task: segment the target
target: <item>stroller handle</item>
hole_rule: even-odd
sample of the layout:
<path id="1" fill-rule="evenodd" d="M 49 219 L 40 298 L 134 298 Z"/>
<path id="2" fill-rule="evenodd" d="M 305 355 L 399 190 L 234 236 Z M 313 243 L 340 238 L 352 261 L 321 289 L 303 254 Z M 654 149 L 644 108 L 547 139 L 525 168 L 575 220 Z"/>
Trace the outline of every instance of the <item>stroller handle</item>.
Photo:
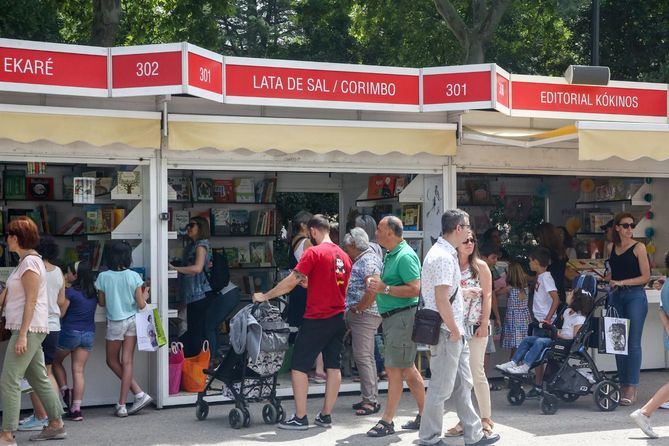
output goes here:
<path id="1" fill-rule="evenodd" d="M 550 331 L 551 336 L 552 340 L 557 338 L 558 329 L 553 325 L 549 323 L 545 322 L 539 322 L 539 325 L 538 323 L 539 328 L 545 329 Z"/>
<path id="2" fill-rule="evenodd" d="M 270 303 L 270 301 L 266 301 L 262 302 L 254 302 L 251 311 L 253 315 L 257 310 L 258 306 L 263 303 Z M 273 300 L 278 301 L 284 305 L 287 305 L 288 303 L 286 299 L 282 297 L 277 297 L 271 300 Z"/>

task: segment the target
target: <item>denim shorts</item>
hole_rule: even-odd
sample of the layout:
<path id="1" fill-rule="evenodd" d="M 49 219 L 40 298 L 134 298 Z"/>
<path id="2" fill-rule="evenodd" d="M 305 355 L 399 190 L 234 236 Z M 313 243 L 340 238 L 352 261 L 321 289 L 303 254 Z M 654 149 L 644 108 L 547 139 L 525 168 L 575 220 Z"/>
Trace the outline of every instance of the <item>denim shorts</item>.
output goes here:
<path id="1" fill-rule="evenodd" d="M 130 336 L 137 337 L 136 328 L 136 321 L 134 315 L 129 318 L 122 320 L 117 321 L 107 320 L 107 327 L 106 340 L 113 341 L 123 341 L 126 336 Z"/>
<path id="2" fill-rule="evenodd" d="M 52 365 L 56 350 L 56 348 L 59 336 L 60 331 L 50 331 L 47 335 L 42 343 L 42 347 L 44 355 L 45 361 L 45 365 Z"/>
<path id="3" fill-rule="evenodd" d="M 80 348 L 84 349 L 88 351 L 92 351 L 95 337 L 95 332 L 91 331 L 67 330 L 61 330 L 58 342 L 58 349 L 71 351 Z"/>

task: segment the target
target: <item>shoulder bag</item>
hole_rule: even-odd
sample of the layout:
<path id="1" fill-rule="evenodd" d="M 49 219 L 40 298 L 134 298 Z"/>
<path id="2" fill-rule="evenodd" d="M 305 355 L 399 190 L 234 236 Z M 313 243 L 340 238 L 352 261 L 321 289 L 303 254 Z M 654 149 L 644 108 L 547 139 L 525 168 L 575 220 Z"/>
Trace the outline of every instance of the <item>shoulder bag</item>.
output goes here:
<path id="1" fill-rule="evenodd" d="M 419 305 L 419 309 L 416 313 L 412 333 L 412 341 L 420 344 L 433 345 L 438 344 L 442 319 L 438 311 L 424 308 L 424 302 L 421 294 Z M 455 291 L 448 301 L 452 304 L 457 294 L 459 287 L 456 286 Z"/>

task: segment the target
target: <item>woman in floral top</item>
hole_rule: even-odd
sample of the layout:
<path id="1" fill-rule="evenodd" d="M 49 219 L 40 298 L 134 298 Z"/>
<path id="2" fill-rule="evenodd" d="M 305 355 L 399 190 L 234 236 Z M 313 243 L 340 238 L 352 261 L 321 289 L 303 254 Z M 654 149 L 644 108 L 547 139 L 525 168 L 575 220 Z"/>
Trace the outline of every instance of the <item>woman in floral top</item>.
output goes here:
<path id="1" fill-rule="evenodd" d="M 491 435 L 494 425 L 491 416 L 491 408 L 489 384 L 485 372 L 484 361 L 489 332 L 489 322 L 492 298 L 492 275 L 488 266 L 479 256 L 476 247 L 476 239 L 471 230 L 469 236 L 457 249 L 461 273 L 460 287 L 464 298 L 465 330 L 464 335 L 470 347 L 470 367 L 473 379 L 474 391 L 479 408 L 483 431 L 488 435 Z M 446 432 L 446 436 L 460 436 L 464 433 L 462 423 L 460 422 Z"/>

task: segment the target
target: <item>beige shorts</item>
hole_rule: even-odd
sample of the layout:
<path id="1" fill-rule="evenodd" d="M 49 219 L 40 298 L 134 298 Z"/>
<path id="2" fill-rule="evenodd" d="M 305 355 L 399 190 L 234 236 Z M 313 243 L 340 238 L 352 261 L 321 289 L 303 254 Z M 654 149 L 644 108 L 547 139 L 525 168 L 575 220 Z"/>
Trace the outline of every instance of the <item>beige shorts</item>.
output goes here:
<path id="1" fill-rule="evenodd" d="M 123 320 L 115 321 L 107 320 L 106 340 L 113 341 L 123 341 L 126 336 L 137 336 L 136 327 L 135 316 L 131 316 L 131 317 Z"/>

